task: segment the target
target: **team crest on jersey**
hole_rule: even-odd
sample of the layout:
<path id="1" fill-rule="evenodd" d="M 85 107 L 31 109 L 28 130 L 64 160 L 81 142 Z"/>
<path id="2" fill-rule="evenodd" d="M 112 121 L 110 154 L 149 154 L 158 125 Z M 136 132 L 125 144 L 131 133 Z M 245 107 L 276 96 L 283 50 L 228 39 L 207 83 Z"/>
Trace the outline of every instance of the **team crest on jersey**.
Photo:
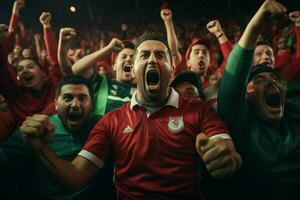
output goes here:
<path id="1" fill-rule="evenodd" d="M 182 118 L 182 116 L 178 117 L 169 117 L 168 128 L 171 132 L 178 133 L 183 130 L 184 126 L 183 116 Z"/>

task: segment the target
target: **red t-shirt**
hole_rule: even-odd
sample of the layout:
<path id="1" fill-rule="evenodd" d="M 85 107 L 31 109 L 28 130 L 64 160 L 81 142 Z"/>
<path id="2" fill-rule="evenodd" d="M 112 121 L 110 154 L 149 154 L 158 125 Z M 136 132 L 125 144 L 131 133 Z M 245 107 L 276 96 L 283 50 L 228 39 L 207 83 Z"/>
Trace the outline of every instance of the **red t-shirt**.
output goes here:
<path id="1" fill-rule="evenodd" d="M 149 115 L 144 107 L 136 104 L 135 97 L 133 97 L 131 102 L 105 115 L 96 125 L 93 129 L 83 149 L 79 154 L 92 162 L 100 168 L 102 167 L 106 159 L 109 155 L 113 155 L 115 160 L 115 183 L 120 199 L 196 199 L 200 199 L 199 174 L 197 165 L 199 157 L 195 147 L 196 135 L 202 132 L 209 136 L 227 136 L 228 130 L 213 108 L 199 100 L 185 99 L 180 97 L 173 89 L 168 103 L 153 113 Z"/>

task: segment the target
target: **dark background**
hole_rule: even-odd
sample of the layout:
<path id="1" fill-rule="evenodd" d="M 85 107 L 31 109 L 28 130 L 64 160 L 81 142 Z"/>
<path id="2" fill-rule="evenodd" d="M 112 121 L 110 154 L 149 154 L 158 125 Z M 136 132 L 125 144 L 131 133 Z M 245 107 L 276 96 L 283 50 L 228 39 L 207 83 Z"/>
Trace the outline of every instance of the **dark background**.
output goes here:
<path id="1" fill-rule="evenodd" d="M 160 0 L 76 0 L 26 0 L 25 8 L 21 12 L 21 17 L 26 26 L 38 31 L 40 28 L 38 18 L 43 11 L 50 11 L 53 15 L 53 25 L 83 27 L 92 23 L 95 23 L 103 25 L 116 22 L 133 23 L 137 20 L 144 20 L 146 24 L 148 20 L 160 20 L 159 12 L 160 6 L 164 1 Z M 230 17 L 245 13 L 252 15 L 258 7 L 262 4 L 263 0 L 169 0 L 168 3 L 175 14 L 174 18 L 197 19 L 203 17 L 215 18 L 226 17 L 230 18 Z M 13 0 L 1 0 L 0 7 L 0 23 L 8 23 L 10 17 L 13 4 Z M 300 9 L 300 0 L 281 0 L 280 2 L 282 3 L 291 11 Z M 68 10 L 71 5 L 76 6 L 77 12 L 73 13 Z"/>

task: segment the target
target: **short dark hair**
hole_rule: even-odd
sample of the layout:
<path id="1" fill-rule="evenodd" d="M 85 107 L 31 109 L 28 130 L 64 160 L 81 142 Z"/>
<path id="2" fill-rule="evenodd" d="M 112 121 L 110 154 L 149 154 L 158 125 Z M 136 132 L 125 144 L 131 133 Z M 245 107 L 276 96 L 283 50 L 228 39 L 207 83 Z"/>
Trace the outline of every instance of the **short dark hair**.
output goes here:
<path id="1" fill-rule="evenodd" d="M 145 41 L 150 40 L 156 40 L 161 42 L 167 47 L 170 58 L 171 66 L 172 64 L 172 54 L 167 42 L 167 41 L 161 34 L 154 32 L 146 32 L 140 36 L 137 41 L 136 45 L 134 49 L 133 58 L 135 58 L 138 46 Z"/>
<path id="2" fill-rule="evenodd" d="M 259 40 L 261 41 L 257 41 L 255 45 L 255 49 L 257 46 L 264 45 L 268 46 L 272 48 L 271 44 L 267 41 L 265 40 Z"/>
<path id="3" fill-rule="evenodd" d="M 275 75 L 279 78 L 281 79 L 279 74 L 275 69 L 264 63 L 256 65 L 252 67 L 251 67 L 249 76 L 248 77 L 247 83 L 248 83 L 253 80 L 255 76 L 261 73 L 265 72 L 269 72 Z"/>
<path id="4" fill-rule="evenodd" d="M 62 77 L 58 83 L 56 90 L 56 95 L 55 93 L 56 100 L 61 93 L 61 90 L 64 85 L 72 84 L 77 85 L 81 84 L 86 86 L 88 88 L 89 94 L 91 98 L 93 104 L 94 94 L 92 85 L 89 80 L 83 77 L 78 75 L 70 74 L 71 75 L 66 75 Z"/>
<path id="5" fill-rule="evenodd" d="M 197 88 L 199 96 L 203 101 L 205 98 L 203 91 L 202 84 L 197 73 L 194 72 L 189 70 L 185 70 L 187 71 L 181 71 L 174 79 L 170 85 L 170 86 L 174 88 L 179 84 L 183 82 L 188 82 L 195 86 Z"/>
<path id="6" fill-rule="evenodd" d="M 40 63 L 36 58 L 23 58 L 23 57 L 19 59 L 16 64 L 16 68 L 18 69 L 19 65 L 19 63 L 25 60 L 31 60 L 35 62 L 36 64 L 40 69 L 45 71 L 45 70 Z"/>

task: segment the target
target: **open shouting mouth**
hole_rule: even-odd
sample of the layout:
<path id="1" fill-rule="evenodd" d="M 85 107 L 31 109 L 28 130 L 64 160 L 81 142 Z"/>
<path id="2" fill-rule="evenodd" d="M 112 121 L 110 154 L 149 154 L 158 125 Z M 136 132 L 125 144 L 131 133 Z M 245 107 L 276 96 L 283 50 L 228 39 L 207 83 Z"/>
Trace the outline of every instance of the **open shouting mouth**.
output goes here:
<path id="1" fill-rule="evenodd" d="M 270 111 L 273 113 L 280 113 L 282 111 L 282 107 L 281 96 L 279 89 L 277 87 L 273 87 L 275 88 L 268 90 L 264 96 L 264 99 L 265 103 Z"/>
<path id="2" fill-rule="evenodd" d="M 153 93 L 159 90 L 160 88 L 160 83 L 161 83 L 160 79 L 160 74 L 158 70 L 158 69 L 151 67 L 147 67 L 146 72 L 145 70 L 145 75 L 146 89 L 151 93 Z"/>

